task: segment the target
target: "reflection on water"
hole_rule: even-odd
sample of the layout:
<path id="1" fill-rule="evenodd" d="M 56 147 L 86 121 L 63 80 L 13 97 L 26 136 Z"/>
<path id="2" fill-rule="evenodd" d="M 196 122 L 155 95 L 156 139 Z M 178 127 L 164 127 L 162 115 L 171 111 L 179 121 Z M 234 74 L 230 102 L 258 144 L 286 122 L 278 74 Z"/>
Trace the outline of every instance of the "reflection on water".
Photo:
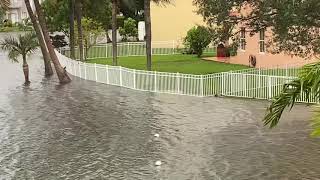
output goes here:
<path id="1" fill-rule="evenodd" d="M 20 65 L 11 63 L 6 60 L 5 55 L 0 56 L 0 179 L 145 179 L 168 179 L 173 180 L 196 179 L 225 180 L 264 179 L 315 179 L 320 178 L 320 141 L 309 137 L 310 129 L 308 125 L 310 117 L 310 109 L 304 106 L 297 106 L 291 114 L 286 114 L 280 126 L 274 130 L 265 129 L 261 122 L 267 103 L 263 101 L 253 101 L 240 99 L 218 98 L 200 98 L 148 93 L 129 90 L 82 80 L 74 78 L 71 84 L 59 86 L 56 78 L 46 79 L 42 77 L 41 60 L 36 56 L 30 62 L 32 83 L 30 87 L 22 87 L 23 79 Z M 155 167 L 154 162 L 160 159 L 163 163 L 161 167 Z M 159 139 L 154 137 L 154 133 L 160 133 Z"/>

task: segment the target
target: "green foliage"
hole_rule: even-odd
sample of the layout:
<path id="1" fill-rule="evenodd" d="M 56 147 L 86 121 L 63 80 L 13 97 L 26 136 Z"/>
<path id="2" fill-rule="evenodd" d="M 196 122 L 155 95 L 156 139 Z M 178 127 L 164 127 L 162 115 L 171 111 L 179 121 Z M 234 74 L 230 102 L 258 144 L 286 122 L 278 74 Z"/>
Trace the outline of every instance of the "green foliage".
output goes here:
<path id="1" fill-rule="evenodd" d="M 9 19 L 5 19 L 7 20 L 4 20 L 3 26 L 6 27 L 13 27 L 13 24 L 11 20 Z"/>
<path id="2" fill-rule="evenodd" d="M 193 0 L 194 4 L 198 6 L 198 14 L 202 15 L 205 21 L 209 27 L 215 29 L 217 35 L 216 39 L 223 42 L 231 37 L 239 35 L 239 29 L 236 28 L 240 25 L 243 26 L 252 33 L 255 33 L 262 29 L 269 29 L 273 34 L 273 36 L 267 44 L 268 48 L 271 44 L 273 48 L 268 50 L 274 53 L 279 53 L 283 52 L 304 57 L 320 53 L 320 33 L 318 33 L 320 26 L 318 19 L 320 19 L 320 15 L 317 11 L 320 7 L 319 0 L 268 0 L 202 0 Z M 245 6 L 247 8 L 246 13 L 242 13 Z M 249 6 L 252 11 L 248 11 Z"/>
<path id="3" fill-rule="evenodd" d="M 204 27 L 202 26 L 196 26 L 198 27 L 194 27 L 187 32 L 187 35 L 184 40 L 184 45 L 187 50 L 188 53 L 197 54 L 199 58 L 202 54 L 204 49 L 209 45 L 212 40 L 210 32 Z"/>
<path id="4" fill-rule="evenodd" d="M 44 10 L 45 15 L 48 27 L 50 32 L 58 31 L 67 32 L 68 32 L 69 24 L 69 15 L 70 11 L 69 6 L 69 0 L 46 0 L 42 3 L 42 7 Z"/>
<path id="5" fill-rule="evenodd" d="M 320 101 L 320 63 L 319 62 L 310 64 L 303 67 L 299 75 L 298 79 L 292 81 L 284 85 L 282 92 L 272 100 L 270 107 L 268 108 L 268 112 L 264 119 L 264 124 L 269 125 L 271 129 L 277 125 L 286 107 L 292 108 L 296 102 L 299 97 L 300 99 L 301 93 L 306 93 L 307 98 L 314 98 Z M 314 119 L 314 123 L 313 123 L 315 130 L 313 135 L 320 135 L 320 119 L 318 114 Z"/>
<path id="6" fill-rule="evenodd" d="M 4 9 L 0 8 L 0 25 L 3 25 L 4 19 L 5 21 L 5 17 L 6 11 Z"/>
<path id="7" fill-rule="evenodd" d="M 106 31 L 110 28 L 111 24 L 111 15 L 112 11 L 111 0 L 94 0 L 94 4 L 91 0 L 83 0 L 83 16 L 91 19 L 101 24 L 104 30 Z"/>
<path id="8" fill-rule="evenodd" d="M 138 35 L 138 31 L 137 24 L 135 20 L 131 18 L 128 18 L 128 19 L 124 21 L 124 26 L 119 28 L 119 32 L 122 37 L 123 37 L 123 41 L 127 41 L 129 37 L 133 37 L 133 38 L 137 39 Z"/>
<path id="9" fill-rule="evenodd" d="M 96 44 L 97 44 L 97 40 L 100 35 L 104 33 L 104 30 L 101 23 L 97 22 L 90 18 L 82 18 L 81 23 L 82 23 L 83 37 L 84 45 L 87 52 L 88 52 L 91 47 Z M 77 32 L 78 34 L 77 30 L 75 35 L 77 36 Z"/>
<path id="10" fill-rule="evenodd" d="M 39 46 L 36 35 L 33 31 L 32 33 L 27 33 L 24 35 L 19 35 L 18 38 L 17 38 L 10 36 L 4 39 L 0 44 L 2 49 L 6 51 L 8 51 L 8 58 L 15 62 L 18 62 L 18 58 L 20 55 L 25 58 L 26 58 L 26 56 L 34 52 L 38 47 Z"/>

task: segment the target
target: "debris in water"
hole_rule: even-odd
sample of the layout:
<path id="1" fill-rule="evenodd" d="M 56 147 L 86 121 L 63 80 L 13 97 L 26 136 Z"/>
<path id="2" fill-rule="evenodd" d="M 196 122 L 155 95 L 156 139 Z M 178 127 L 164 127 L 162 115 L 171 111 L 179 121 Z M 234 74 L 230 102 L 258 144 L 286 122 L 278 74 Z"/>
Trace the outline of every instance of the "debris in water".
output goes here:
<path id="1" fill-rule="evenodd" d="M 155 164 L 157 166 L 161 166 L 162 162 L 160 161 L 156 161 Z"/>

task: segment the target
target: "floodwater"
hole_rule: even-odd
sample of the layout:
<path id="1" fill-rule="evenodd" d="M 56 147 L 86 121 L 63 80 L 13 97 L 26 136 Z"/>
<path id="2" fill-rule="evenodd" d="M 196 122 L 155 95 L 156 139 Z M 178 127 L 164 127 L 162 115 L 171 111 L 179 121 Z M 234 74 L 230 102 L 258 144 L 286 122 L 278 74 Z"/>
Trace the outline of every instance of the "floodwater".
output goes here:
<path id="1" fill-rule="evenodd" d="M 58 180 L 62 179 L 79 180 L 99 179 L 116 180 L 134 180 L 138 179 L 147 180 L 249 180 L 311 180 L 320 179 L 320 139 L 309 137 L 311 129 L 309 125 L 311 116 L 311 108 L 304 105 L 297 106 L 290 114 L 286 113 L 279 127 L 272 130 L 263 127 L 261 121 L 268 103 L 264 101 L 224 98 L 201 98 L 142 92 L 120 88 L 83 80 L 73 77 L 73 82 L 63 86 L 59 85 L 56 78 L 47 79 L 42 76 L 42 62 L 38 56 L 33 56 L 29 62 L 31 70 L 31 87 L 23 87 L 23 78 L 20 64 L 14 64 L 7 60 L 4 54 L 0 54 L 0 179 L 7 180 L 13 179 Z M 156 168 L 155 164 L 157 160 L 162 160 L 162 166 Z M 154 137 L 155 133 L 159 134 L 158 138 Z"/>

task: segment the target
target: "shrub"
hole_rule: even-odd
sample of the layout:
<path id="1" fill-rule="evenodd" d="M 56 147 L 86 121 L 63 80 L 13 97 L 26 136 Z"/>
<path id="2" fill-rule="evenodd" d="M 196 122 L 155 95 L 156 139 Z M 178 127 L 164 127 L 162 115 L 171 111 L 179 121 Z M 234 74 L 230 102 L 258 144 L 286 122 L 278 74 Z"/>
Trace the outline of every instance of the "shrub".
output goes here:
<path id="1" fill-rule="evenodd" d="M 9 19 L 4 20 L 4 24 L 3 22 L 4 27 L 13 27 L 13 24 L 11 20 Z"/>
<path id="2" fill-rule="evenodd" d="M 205 27 L 201 26 L 196 26 L 198 27 L 194 27 L 188 31 L 187 35 L 184 39 L 184 45 L 186 49 L 186 53 L 191 54 L 197 54 L 198 58 L 199 57 L 203 54 L 204 49 L 209 45 L 212 39 L 210 32 Z"/>
<path id="3" fill-rule="evenodd" d="M 138 35 L 138 31 L 137 24 L 135 20 L 131 18 L 128 18 L 128 19 L 124 21 L 124 26 L 119 28 L 119 33 L 123 38 L 124 41 L 127 41 L 129 37 L 136 38 L 137 40 Z"/>

